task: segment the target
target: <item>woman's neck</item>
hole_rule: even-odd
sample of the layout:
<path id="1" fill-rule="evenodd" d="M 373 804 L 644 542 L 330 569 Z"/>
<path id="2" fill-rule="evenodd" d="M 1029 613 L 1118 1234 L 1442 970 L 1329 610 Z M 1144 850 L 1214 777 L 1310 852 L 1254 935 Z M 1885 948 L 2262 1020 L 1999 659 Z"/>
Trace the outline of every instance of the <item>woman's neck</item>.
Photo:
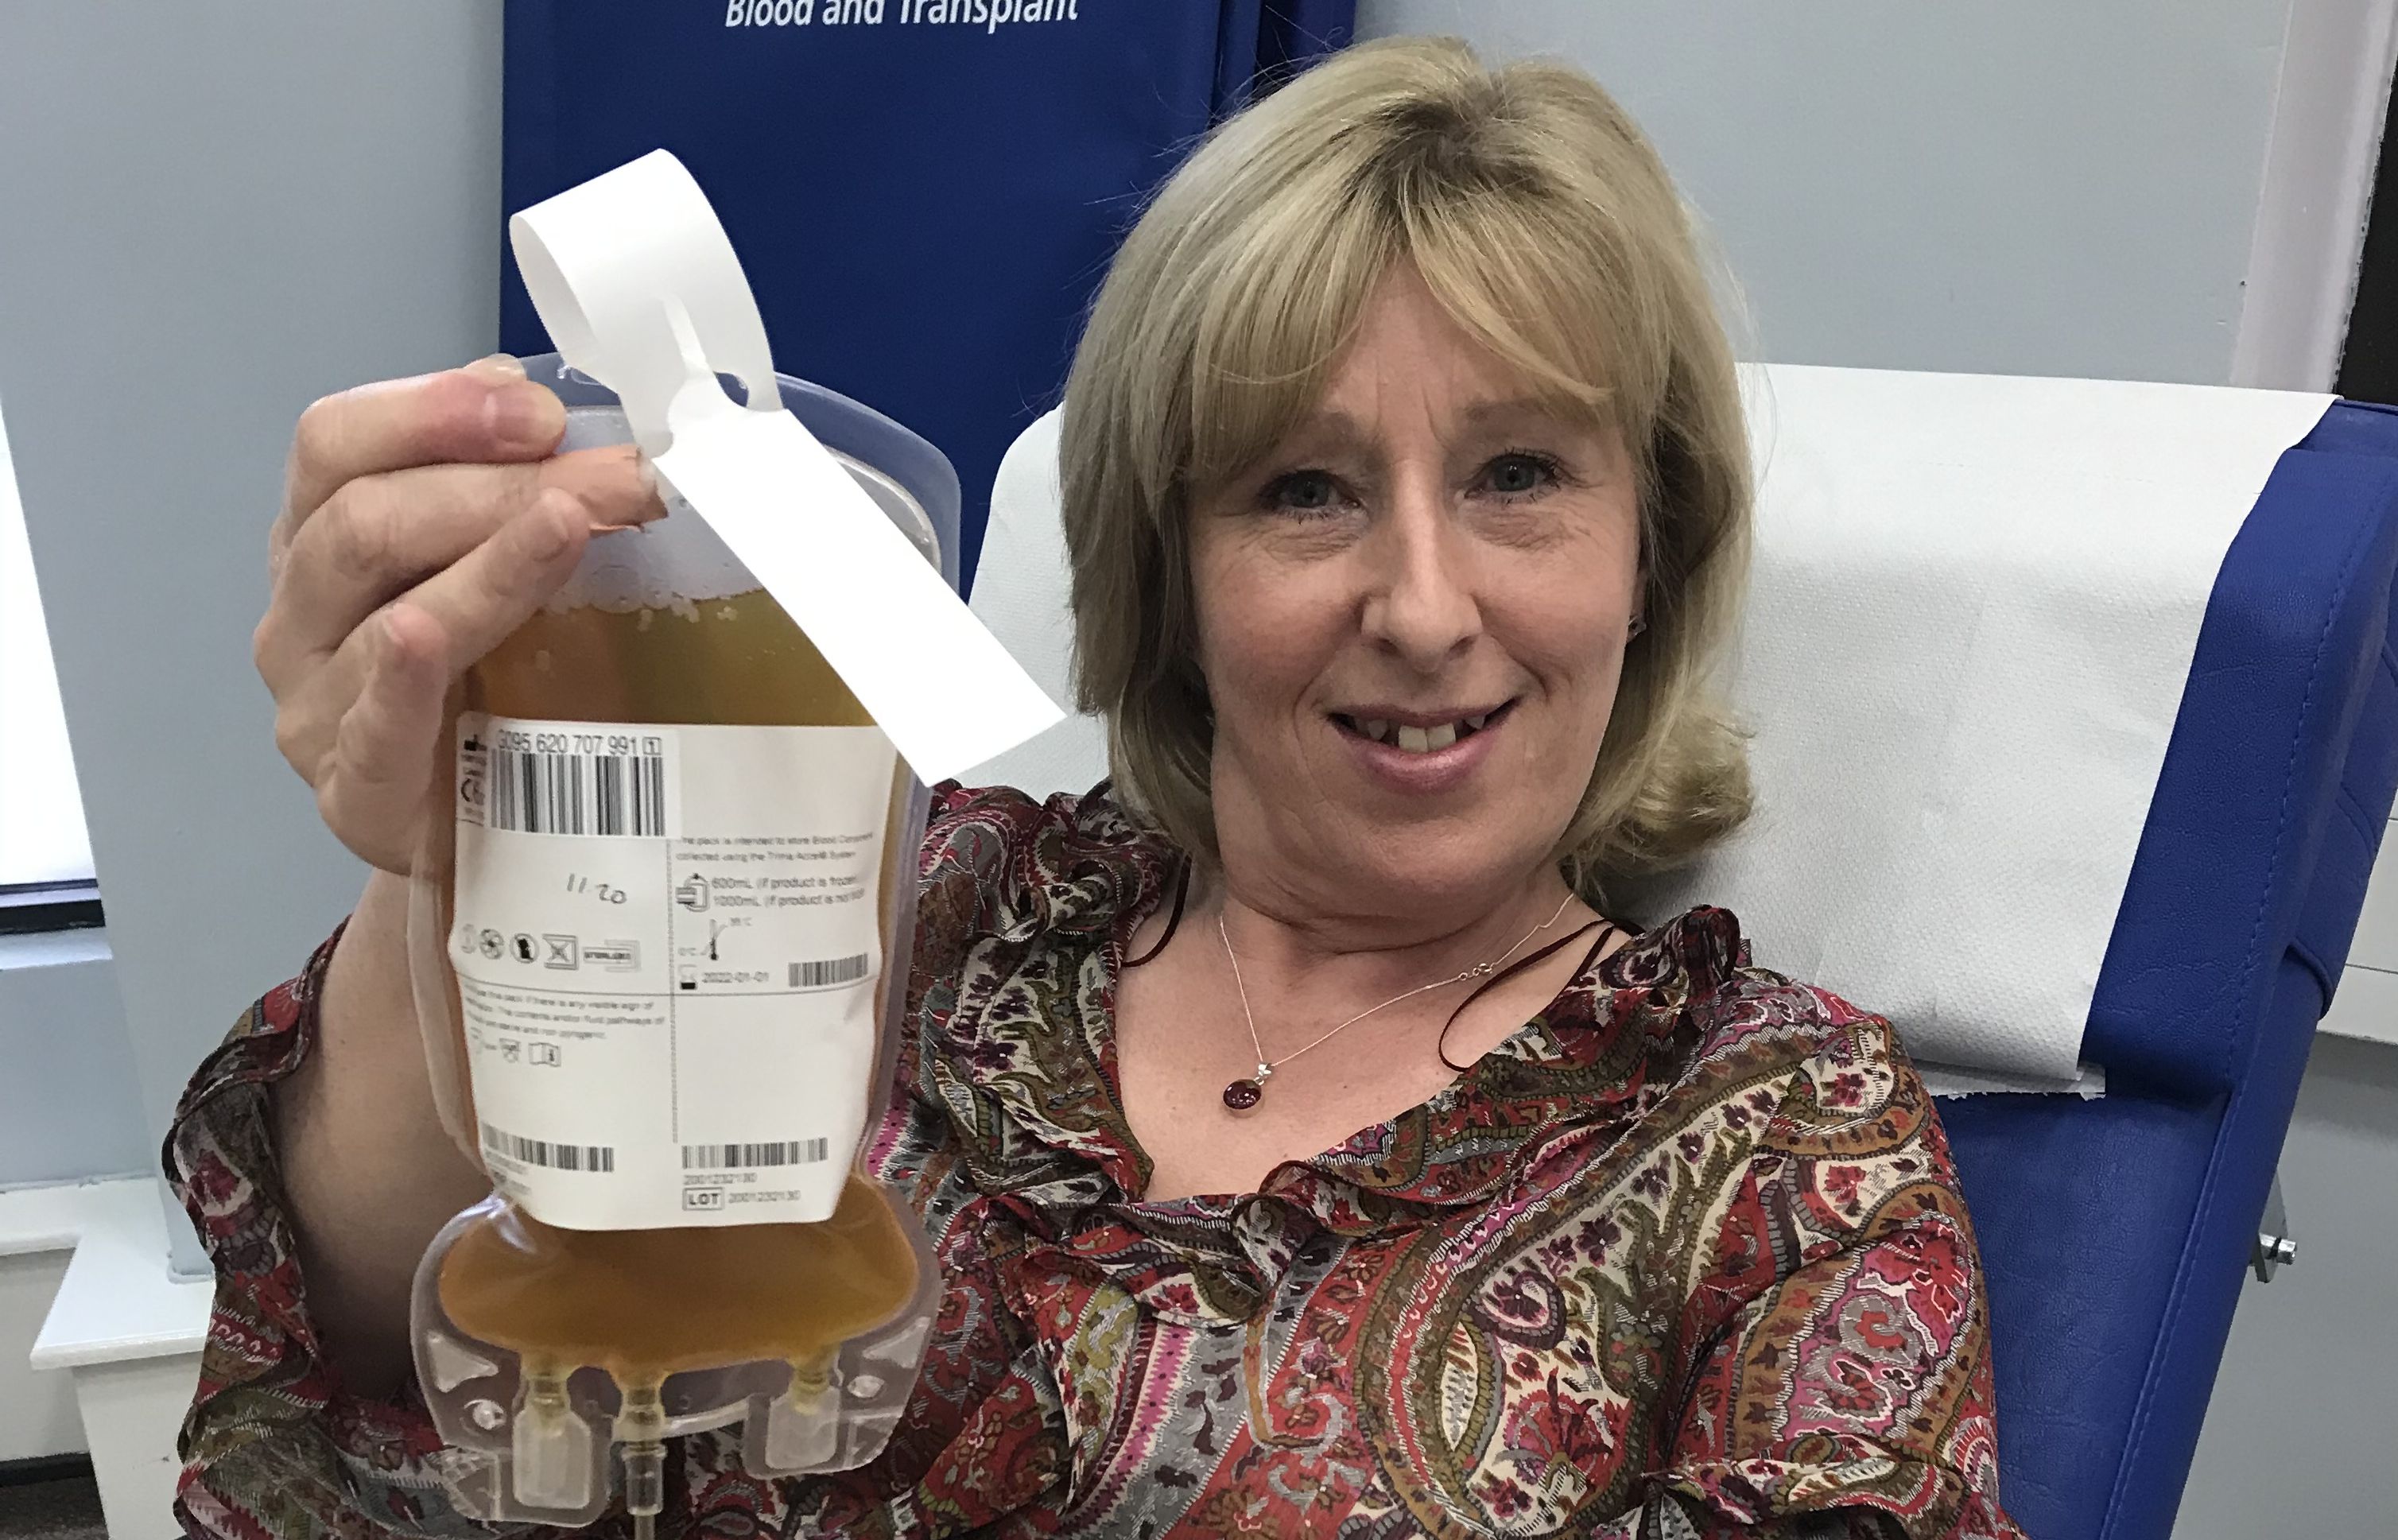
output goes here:
<path id="1" fill-rule="evenodd" d="M 1196 911 L 1202 920 L 1221 915 L 1225 942 L 1234 951 L 1252 991 L 1266 990 L 1287 1000 L 1310 999 L 1331 1008 L 1353 999 L 1395 994 L 1481 965 L 1516 961 L 1592 918 L 1552 865 L 1544 862 L 1538 869 L 1478 893 L 1412 896 L 1399 890 L 1364 894 L 1339 905 L 1274 880 L 1233 870 L 1216 873 Z"/>

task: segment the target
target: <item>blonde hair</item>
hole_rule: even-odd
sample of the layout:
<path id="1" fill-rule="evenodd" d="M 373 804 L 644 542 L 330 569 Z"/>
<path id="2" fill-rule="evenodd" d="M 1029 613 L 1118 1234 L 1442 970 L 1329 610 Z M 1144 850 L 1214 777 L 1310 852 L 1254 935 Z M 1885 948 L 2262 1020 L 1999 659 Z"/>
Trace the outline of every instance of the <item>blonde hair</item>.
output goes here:
<path id="1" fill-rule="evenodd" d="M 1738 623 L 1750 551 L 1751 483 L 1735 369 L 1684 208 L 1657 156 L 1632 121 L 1588 75 L 1560 63 L 1525 62 L 1489 69 L 1458 40 L 1409 38 L 1355 47 L 1220 125 L 1161 190 L 1127 238 L 1095 304 L 1066 388 L 1061 451 L 1064 530 L 1071 557 L 1078 703 L 1109 721 L 1111 770 L 1119 793 L 1186 849 L 1212 860 L 1212 714 L 1199 669 L 1186 526 L 1192 506 L 1267 455 L 1319 398 L 1370 292 L 1397 262 L 1411 262 L 1448 313 L 1543 391 L 1619 429 L 1639 472 L 1643 631 L 1629 646 L 1611 719 L 1579 807 L 1556 849 L 1569 883 L 1595 900 L 1612 878 L 1679 866 L 1740 824 L 1751 807 L 1745 738 L 1712 695 L 1714 673 Z"/>

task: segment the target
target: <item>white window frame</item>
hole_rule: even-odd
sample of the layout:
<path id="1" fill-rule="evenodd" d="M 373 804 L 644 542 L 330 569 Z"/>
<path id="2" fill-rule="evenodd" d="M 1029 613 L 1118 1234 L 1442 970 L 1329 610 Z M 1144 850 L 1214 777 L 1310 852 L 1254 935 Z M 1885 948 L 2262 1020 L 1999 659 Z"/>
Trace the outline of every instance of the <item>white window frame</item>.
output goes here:
<path id="1" fill-rule="evenodd" d="M 7 445 L 5 418 L 0 418 L 0 932 L 61 928 L 98 923 L 100 915 L 91 848 L 27 533 Z"/>
<path id="2" fill-rule="evenodd" d="M 2229 381 L 2235 385 L 2312 391 L 2334 390 L 2354 297 L 2398 44 L 2398 0 L 2292 0 Z"/>

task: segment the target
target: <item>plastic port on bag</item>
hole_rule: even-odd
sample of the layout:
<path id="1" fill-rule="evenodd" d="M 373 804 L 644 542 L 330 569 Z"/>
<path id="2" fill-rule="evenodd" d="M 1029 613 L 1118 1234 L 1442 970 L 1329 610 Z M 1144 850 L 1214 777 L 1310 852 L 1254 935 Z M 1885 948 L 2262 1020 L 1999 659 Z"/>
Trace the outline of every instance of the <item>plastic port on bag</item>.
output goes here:
<path id="1" fill-rule="evenodd" d="M 921 1222 L 855 1161 L 890 1094 L 914 918 L 914 865 L 929 796 L 821 657 L 696 515 L 671 498 L 665 520 L 594 538 L 561 596 L 468 675 L 451 702 L 450 815 L 432 817 L 411 889 L 410 969 L 440 1113 L 454 1140 L 492 1173 L 496 1192 L 444 1226 L 418 1267 L 411 1300 L 415 1367 L 445 1449 L 437 1462 L 461 1511 L 481 1520 L 586 1525 L 621 1500 L 641 1527 L 660 1508 L 667 1439 L 740 1424 L 743 1465 L 760 1478 L 853 1469 L 879 1454 L 912 1394 L 937 1299 L 938 1277 Z M 954 473 L 923 440 L 845 398 L 778 375 L 784 401 L 955 588 L 958 500 Z M 568 451 L 629 441 L 613 395 L 551 357 L 526 362 L 568 405 Z"/>
<path id="2" fill-rule="evenodd" d="M 778 1477 L 852 1469 L 875 1458 L 895 1431 L 913 1389 L 937 1302 L 938 1278 L 920 1225 L 903 1224 L 917 1268 L 916 1290 L 891 1322 L 845 1341 L 815 1364 L 753 1361 L 621 1384 L 603 1365 L 540 1364 L 458 1327 L 444 1307 L 440 1290 L 441 1266 L 463 1234 L 506 1220 L 510 1205 L 497 1195 L 453 1219 L 437 1237 L 417 1271 L 411 1305 L 419 1384 L 446 1445 L 438 1463 L 459 1511 L 480 1520 L 582 1525 L 600 1519 L 617 1496 L 612 1466 L 622 1460 L 622 1495 L 628 1511 L 656 1513 L 665 1439 L 743 1423 L 742 1464 L 753 1476 Z"/>

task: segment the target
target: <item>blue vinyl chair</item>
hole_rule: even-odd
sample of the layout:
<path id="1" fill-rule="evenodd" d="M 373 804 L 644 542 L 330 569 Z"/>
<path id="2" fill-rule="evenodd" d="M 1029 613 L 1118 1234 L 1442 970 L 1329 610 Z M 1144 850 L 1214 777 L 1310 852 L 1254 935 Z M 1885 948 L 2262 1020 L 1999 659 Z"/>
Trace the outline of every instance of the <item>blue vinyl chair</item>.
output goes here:
<path id="1" fill-rule="evenodd" d="M 1942 1102 L 1989 1278 L 2005 1504 L 2035 1540 L 2164 1540 L 2170 1533 L 2314 1033 L 2340 977 L 2398 780 L 2398 663 L 2392 661 L 2391 589 L 2398 569 L 2398 412 L 2343 401 L 2281 460 L 2229 550 L 2209 602 L 2180 709 L 2095 993 L 2082 1054 L 2107 1069 L 2105 1100 L 1988 1094 Z"/>
<path id="2" fill-rule="evenodd" d="M 2340 977 L 2398 780 L 2398 665 L 2392 659 L 2391 592 L 2398 572 L 2398 412 L 2342 401 L 2280 459 L 2220 567 L 2092 1006 L 2081 1057 L 2106 1070 L 2105 1099 L 1995 1093 L 1942 1100 L 1988 1277 L 2005 1505 L 2033 1540 L 2167 1540 L 2315 1031 Z M 1057 520 L 1055 414 L 1030 427 L 1001 468 L 975 606 L 1047 686 L 1062 693 L 1066 670 L 1065 580 Z M 1096 722 L 1071 719 L 989 768 L 989 777 L 1037 791 L 1085 788 L 1105 773 L 1105 741 Z"/>

